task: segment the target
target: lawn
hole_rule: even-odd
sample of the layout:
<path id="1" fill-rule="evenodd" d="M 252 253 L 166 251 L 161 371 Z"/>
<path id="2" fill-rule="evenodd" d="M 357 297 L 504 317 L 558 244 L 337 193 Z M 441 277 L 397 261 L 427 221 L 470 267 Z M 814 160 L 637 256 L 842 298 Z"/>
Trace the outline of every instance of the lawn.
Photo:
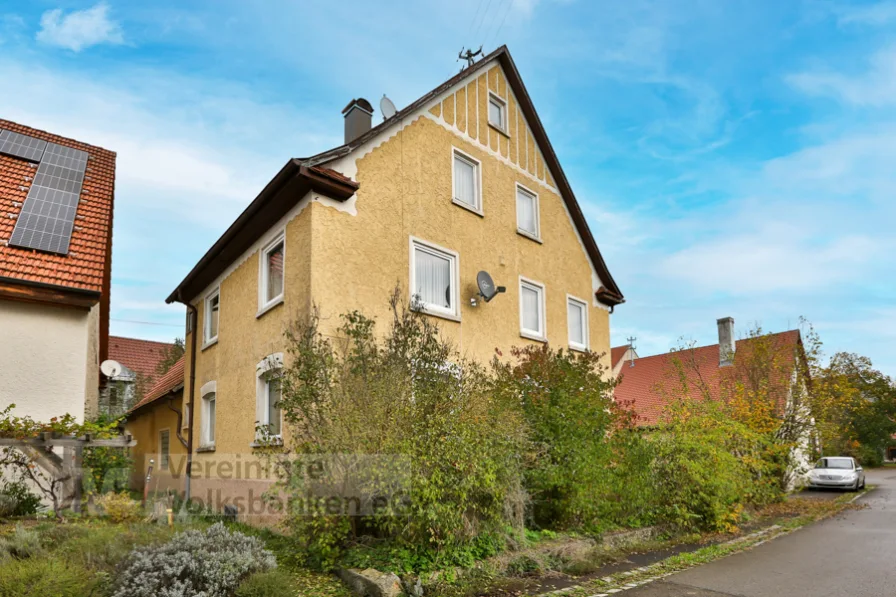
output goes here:
<path id="1" fill-rule="evenodd" d="M 112 594 L 115 579 L 133 547 L 161 544 L 171 539 L 179 531 L 208 528 L 209 523 L 200 521 L 188 525 L 178 524 L 171 528 L 163 524 L 140 522 L 116 524 L 99 518 L 74 518 L 61 522 L 34 519 L 0 522 L 0 597 L 23 597 L 37 595 L 45 597 L 104 597 Z M 317 573 L 304 569 L 295 563 L 294 550 L 290 549 L 288 539 L 270 531 L 247 528 L 240 525 L 231 525 L 233 529 L 259 537 L 278 559 L 277 573 L 268 576 L 263 588 L 254 587 L 252 592 L 244 592 L 241 586 L 239 593 L 259 597 L 291 596 L 312 597 L 350 597 L 351 593 L 334 576 Z"/>

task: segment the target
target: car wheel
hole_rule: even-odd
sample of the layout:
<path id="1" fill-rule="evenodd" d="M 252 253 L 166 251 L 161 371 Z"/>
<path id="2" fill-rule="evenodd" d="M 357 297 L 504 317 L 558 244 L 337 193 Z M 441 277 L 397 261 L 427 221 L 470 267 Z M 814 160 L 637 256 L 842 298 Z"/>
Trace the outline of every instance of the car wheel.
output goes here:
<path id="1" fill-rule="evenodd" d="M 850 491 L 855 492 L 857 492 L 859 489 L 859 479 L 857 479 L 854 485 L 851 489 Z"/>
<path id="2" fill-rule="evenodd" d="M 861 489 L 865 489 L 866 483 L 866 479 L 863 477 L 861 485 Z"/>

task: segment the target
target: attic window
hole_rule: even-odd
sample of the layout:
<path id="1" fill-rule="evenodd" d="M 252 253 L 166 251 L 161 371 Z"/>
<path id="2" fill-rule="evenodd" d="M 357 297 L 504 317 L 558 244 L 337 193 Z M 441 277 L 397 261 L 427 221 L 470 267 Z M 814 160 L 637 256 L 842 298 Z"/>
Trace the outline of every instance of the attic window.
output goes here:
<path id="1" fill-rule="evenodd" d="M 507 134 L 507 108 L 505 100 L 490 91 L 489 96 L 488 119 L 490 125 Z"/>
<path id="2" fill-rule="evenodd" d="M 280 233 L 263 251 L 260 265 L 259 282 L 259 315 L 283 301 L 284 293 L 284 272 L 285 242 L 284 235 Z"/>
<path id="3" fill-rule="evenodd" d="M 481 185 L 480 176 L 480 162 L 456 149 L 453 152 L 453 202 L 459 205 L 482 215 Z"/>

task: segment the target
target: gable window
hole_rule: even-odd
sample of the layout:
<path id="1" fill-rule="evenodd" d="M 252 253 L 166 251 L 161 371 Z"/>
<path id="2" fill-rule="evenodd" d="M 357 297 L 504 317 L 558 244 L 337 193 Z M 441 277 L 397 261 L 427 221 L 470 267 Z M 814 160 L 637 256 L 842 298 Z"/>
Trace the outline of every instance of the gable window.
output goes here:
<path id="1" fill-rule="evenodd" d="M 458 294 L 458 256 L 455 252 L 412 238 L 410 248 L 410 284 L 412 304 L 430 314 L 454 318 L 459 317 Z"/>
<path id="2" fill-rule="evenodd" d="M 260 264 L 261 268 L 259 279 L 259 315 L 275 305 L 283 301 L 284 289 L 284 272 L 285 240 L 282 234 L 263 250 Z"/>
<path id="3" fill-rule="evenodd" d="M 202 423 L 200 439 L 200 447 L 214 447 L 215 443 L 216 413 L 216 391 L 213 389 L 210 391 L 203 392 L 201 401 L 202 407 Z"/>
<path id="4" fill-rule="evenodd" d="M 216 289 L 209 295 L 205 298 L 204 319 L 204 337 L 203 335 L 204 344 L 208 345 L 216 341 L 218 336 L 219 318 L 220 290 Z"/>
<path id="5" fill-rule="evenodd" d="M 568 330 L 568 342 L 571 349 L 583 351 L 588 350 L 589 344 L 587 303 L 577 298 L 571 296 L 567 296 Z"/>
<path id="6" fill-rule="evenodd" d="M 281 394 L 281 375 L 283 364 L 283 353 L 277 353 L 268 356 L 256 365 L 257 384 L 256 395 L 256 421 L 259 428 L 256 436 L 256 440 L 264 438 L 279 440 L 282 433 L 282 415 L 280 406 Z M 266 433 L 261 431 L 262 425 L 266 429 Z"/>
<path id="7" fill-rule="evenodd" d="M 481 214 L 482 206 L 480 184 L 480 163 L 471 157 L 455 149 L 453 153 L 453 202 Z"/>
<path id="8" fill-rule="evenodd" d="M 521 277 L 520 282 L 520 314 L 521 336 L 531 339 L 542 341 L 546 340 L 545 299 L 544 285 Z"/>
<path id="9" fill-rule="evenodd" d="M 518 232 L 536 240 L 540 240 L 539 209 L 538 195 L 521 185 L 517 184 L 516 193 L 518 228 Z"/>
<path id="10" fill-rule="evenodd" d="M 159 456 L 160 470 L 169 470 L 170 452 L 170 431 L 166 429 L 161 431 L 159 437 Z"/>
<path id="11" fill-rule="evenodd" d="M 505 100 L 493 93 L 489 92 L 488 123 L 502 132 L 507 133 L 507 108 Z"/>

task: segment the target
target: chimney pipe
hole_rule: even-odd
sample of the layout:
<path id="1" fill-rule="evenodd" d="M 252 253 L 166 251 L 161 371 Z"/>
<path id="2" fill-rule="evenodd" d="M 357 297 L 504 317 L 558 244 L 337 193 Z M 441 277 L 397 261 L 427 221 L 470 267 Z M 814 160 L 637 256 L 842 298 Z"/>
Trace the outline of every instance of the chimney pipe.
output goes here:
<path id="1" fill-rule="evenodd" d="M 345 120 L 344 135 L 344 143 L 347 144 L 356 139 L 371 129 L 372 124 L 373 106 L 365 99 L 363 98 L 353 99 L 342 111 Z"/>
<path id="2" fill-rule="evenodd" d="M 717 320 L 719 344 L 719 367 L 732 366 L 735 353 L 734 324 L 734 319 L 731 317 L 726 317 Z"/>

